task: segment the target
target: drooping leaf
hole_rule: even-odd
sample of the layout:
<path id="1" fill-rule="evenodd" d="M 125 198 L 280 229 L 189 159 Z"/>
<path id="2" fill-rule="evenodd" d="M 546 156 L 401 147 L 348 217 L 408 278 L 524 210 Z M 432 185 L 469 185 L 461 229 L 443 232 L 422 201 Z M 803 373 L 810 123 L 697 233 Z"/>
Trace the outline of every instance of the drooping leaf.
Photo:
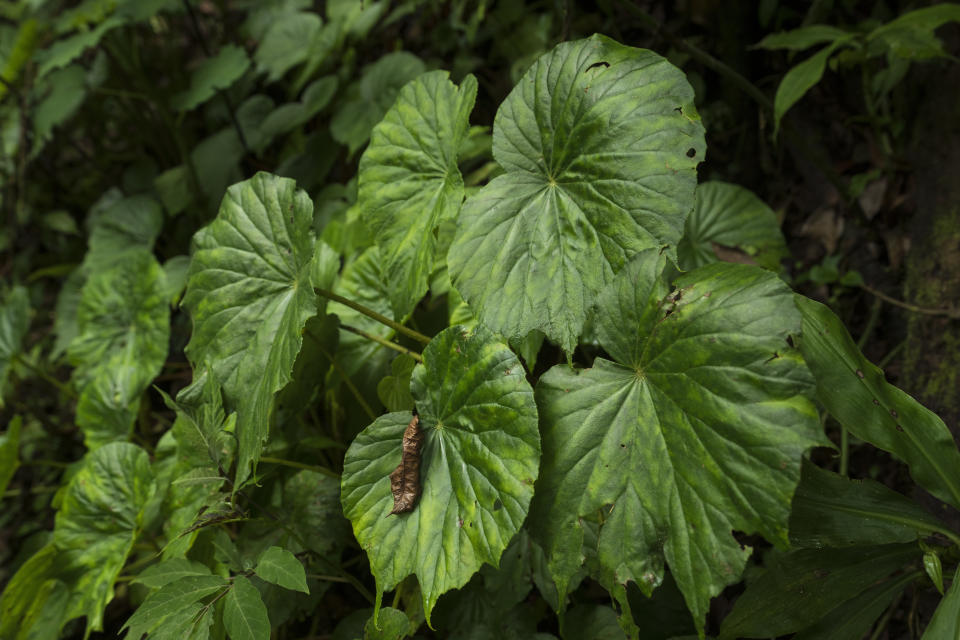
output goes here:
<path id="1" fill-rule="evenodd" d="M 777 89 L 774 100 L 774 136 L 778 131 L 781 120 L 786 111 L 804 96 L 808 90 L 820 81 L 824 72 L 827 61 L 837 48 L 844 45 L 852 40 L 853 34 L 842 37 L 838 37 L 829 44 L 807 59 L 791 68 L 784 76 Z"/>
<path id="2" fill-rule="evenodd" d="M 205 59 L 191 72 L 189 88 L 184 91 L 173 96 L 171 100 L 171 106 L 177 111 L 189 111 L 204 103 L 214 96 L 218 90 L 226 89 L 239 79 L 250 66 L 250 62 L 243 48 L 230 44 L 224 46 L 213 56 Z"/>
<path id="3" fill-rule="evenodd" d="M 115 257 L 113 266 L 93 273 L 84 286 L 77 312 L 78 334 L 68 347 L 68 356 L 75 367 L 74 380 L 80 391 L 77 420 L 89 449 L 112 441 L 126 439 L 139 405 L 139 397 L 160 371 L 167 356 L 169 336 L 169 309 L 164 271 L 146 248 L 139 247 L 123 252 Z"/>
<path id="4" fill-rule="evenodd" d="M 692 209 L 697 165 L 704 158 L 704 130 L 693 106 L 693 92 L 681 72 L 653 52 L 624 46 L 597 34 L 589 39 L 563 43 L 538 59 L 499 108 L 494 124 L 493 156 L 506 171 L 465 201 L 448 261 L 452 282 L 484 324 L 510 338 L 522 338 L 536 328 L 570 353 L 576 343 L 588 311 L 605 285 L 639 250 L 662 247 L 673 259 L 687 213 Z"/>
<path id="5" fill-rule="evenodd" d="M 39 82 L 35 91 L 38 101 L 31 111 L 31 118 L 33 125 L 34 142 L 32 152 L 36 155 L 43 147 L 44 143 L 51 138 L 54 130 L 68 121 L 79 108 L 87 96 L 87 72 L 81 65 L 76 64 L 56 70 Z"/>
<path id="6" fill-rule="evenodd" d="M 223 616 L 224 623 L 231 640 L 270 640 L 270 624 L 266 607 L 257 588 L 246 578 L 242 576 L 236 576 L 233 581 L 233 586 L 226 595 Z"/>
<path id="7" fill-rule="evenodd" d="M 733 538 L 731 530 L 758 533 L 780 546 L 786 546 L 790 500 L 799 479 L 801 454 L 824 441 L 812 403 L 807 398 L 813 382 L 786 338 L 801 326 L 789 289 L 774 275 L 759 268 L 722 263 L 709 265 L 680 277 L 671 295 L 661 277 L 667 257 L 652 249 L 635 258 L 600 296 L 597 308 L 599 342 L 616 362 L 597 357 L 592 368 L 581 371 L 559 364 L 541 377 L 536 389 L 544 444 L 544 460 L 529 523 L 550 559 L 550 568 L 561 594 L 581 564 L 585 528 L 579 517 L 603 514 L 596 551 L 601 580 L 625 609 L 625 628 L 632 631 L 624 585 L 634 580 L 647 595 L 661 582 L 666 560 L 700 628 L 711 597 L 738 578 L 750 553 Z"/>
<path id="8" fill-rule="evenodd" d="M 422 492 L 422 488 L 420 480 L 421 456 L 421 451 L 424 435 L 419 425 L 419 418 L 415 411 L 413 417 L 404 432 L 401 443 L 401 460 L 397 467 L 390 473 L 391 492 L 393 496 L 394 506 L 389 515 L 394 515 L 412 511 Z"/>
<path id="9" fill-rule="evenodd" d="M 469 333 L 460 327 L 451 327 L 438 334 L 423 352 L 424 364 L 416 366 L 411 385 L 424 435 L 421 460 L 422 496 L 411 513 L 389 515 L 393 508 L 389 476 L 401 458 L 401 438 L 410 421 L 410 413 L 392 413 L 379 417 L 356 438 L 345 456 L 342 497 L 345 515 L 352 521 L 355 535 L 367 552 L 377 583 L 378 599 L 409 574 L 417 574 L 427 621 L 440 594 L 465 584 L 484 562 L 495 564 L 526 516 L 539 461 L 539 442 L 536 407 L 522 366 L 510 350 L 488 331 L 479 327 Z"/>
<path id="10" fill-rule="evenodd" d="M 254 570 L 259 577 L 266 581 L 288 589 L 309 593 L 306 580 L 306 575 L 302 564 L 291 552 L 275 546 L 271 546 L 261 555 Z"/>
<path id="11" fill-rule="evenodd" d="M 28 292 L 23 286 L 17 286 L 7 292 L 0 308 L 0 410 L 5 406 L 5 398 L 10 371 L 13 359 L 21 353 L 23 340 L 29 328 L 30 312 L 30 305 Z"/>
<path id="12" fill-rule="evenodd" d="M 4 432 L 0 437 L 0 496 L 2 496 L 19 465 L 19 449 L 22 420 L 21 416 L 15 415 L 8 423 Z"/>
<path id="13" fill-rule="evenodd" d="M 433 269 L 437 228 L 442 221 L 455 219 L 463 199 L 463 181 L 457 163 L 458 152 L 467 131 L 478 85 L 472 76 L 467 76 L 459 89 L 449 79 L 446 71 L 434 71 L 422 75 L 405 86 L 384 118 L 373 130 L 370 144 L 360 160 L 358 206 L 363 213 L 364 222 L 374 234 L 383 260 L 391 304 L 396 316 L 408 314 L 428 289 L 428 277 Z"/>
<path id="14" fill-rule="evenodd" d="M 774 33 L 765 37 L 752 48 L 768 49 L 770 50 L 783 49 L 799 51 L 818 44 L 833 42 L 849 35 L 849 31 L 830 25 L 814 24 L 784 32 Z"/>
<path id="15" fill-rule="evenodd" d="M 315 242 L 312 230 L 312 203 L 305 192 L 297 190 L 294 181 L 260 172 L 252 178 L 228 189 L 215 220 L 194 235 L 195 250 L 183 304 L 192 314 L 194 331 L 186 350 L 195 368 L 208 366 L 225 393 L 227 408 L 237 412 L 238 458 L 236 484 L 240 485 L 249 475 L 258 458 L 268 434 L 275 392 L 286 386 L 303 339 L 301 333 L 306 322 L 318 310 L 311 282 Z"/>
<path id="16" fill-rule="evenodd" d="M 267 73 L 269 83 L 279 80 L 288 70 L 305 61 L 309 53 L 311 44 L 320 32 L 323 22 L 318 14 L 311 12 L 283 12 L 276 16 L 265 33 L 254 55 L 258 71 Z"/>
<path id="17" fill-rule="evenodd" d="M 719 638 L 723 640 L 738 638 L 770 638 L 800 631 L 818 622 L 838 607 L 859 595 L 894 572 L 919 559 L 920 553 L 916 544 L 895 544 L 842 549 L 800 550 L 772 556 L 767 568 L 749 584 L 744 594 L 740 596 L 731 612 L 724 620 Z M 883 610 L 870 609 L 876 613 L 858 635 L 838 635 L 837 638 L 859 639 Z"/>
<path id="18" fill-rule="evenodd" d="M 921 640 L 938 640 L 942 638 L 955 638 L 960 637 L 960 567 L 953 577 L 952 583 L 946 595 L 941 601 L 924 633 Z"/>
<path id="19" fill-rule="evenodd" d="M 125 637 L 129 640 L 139 639 L 143 635 L 170 623 L 181 611 L 204 598 L 228 588 L 230 583 L 223 577 L 215 575 L 192 575 L 182 577 L 166 584 L 146 598 L 124 625 L 127 632 Z"/>
<path id="20" fill-rule="evenodd" d="M 334 140 L 348 147 L 350 156 L 366 143 L 374 126 L 382 119 L 397 97 L 398 93 L 402 87 L 425 71 L 425 65 L 422 60 L 409 52 L 399 51 L 387 54 L 363 69 L 361 77 L 346 89 L 343 101 L 331 120 L 331 132 Z"/>
<path id="21" fill-rule="evenodd" d="M 686 221 L 684 235 L 678 246 L 678 257 L 681 268 L 688 270 L 719 260 L 714 245 L 737 250 L 746 254 L 758 265 L 777 272 L 780 267 L 780 260 L 789 255 L 776 215 L 768 206 L 749 190 L 737 185 L 716 181 L 711 181 L 698 185 L 696 193 L 696 203 L 693 211 Z"/>
<path id="22" fill-rule="evenodd" d="M 918 534 L 949 531 L 946 526 L 913 501 L 871 479 L 851 480 L 822 469 L 805 460 L 802 469 L 801 480 L 793 499 L 789 528 L 791 543 L 796 546 L 813 548 L 906 542 L 917 539 Z"/>
<path id="23" fill-rule="evenodd" d="M 918 484 L 940 500 L 960 508 L 960 454 L 950 432 L 941 419 L 900 389 L 886 382 L 882 371 L 864 357 L 837 316 L 824 305 L 798 295 L 795 302 L 803 315 L 803 336 L 801 347 L 805 359 L 816 379 L 818 397 L 830 413 L 853 435 L 897 456 L 909 466 L 911 475 Z"/>
<path id="24" fill-rule="evenodd" d="M 883 44 L 883 48 L 901 59 L 914 60 L 922 60 L 945 56 L 941 41 L 933 34 L 937 28 L 949 22 L 960 22 L 960 5 L 953 3 L 940 3 L 934 6 L 927 7 L 907 12 L 888 23 L 878 27 L 867 35 L 868 44 L 879 42 Z"/>

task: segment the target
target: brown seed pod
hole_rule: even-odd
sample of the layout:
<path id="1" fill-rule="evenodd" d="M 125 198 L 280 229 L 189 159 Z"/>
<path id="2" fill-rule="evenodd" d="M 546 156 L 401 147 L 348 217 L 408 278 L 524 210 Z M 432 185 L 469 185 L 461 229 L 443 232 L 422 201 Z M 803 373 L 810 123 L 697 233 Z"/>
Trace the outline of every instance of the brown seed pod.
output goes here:
<path id="1" fill-rule="evenodd" d="M 394 500 L 394 506 L 389 515 L 412 511 L 421 493 L 420 476 L 421 447 L 423 439 L 423 434 L 419 426 L 419 416 L 414 408 L 413 417 L 404 432 L 402 443 L 402 455 L 401 462 L 390 475 L 391 489 Z"/>

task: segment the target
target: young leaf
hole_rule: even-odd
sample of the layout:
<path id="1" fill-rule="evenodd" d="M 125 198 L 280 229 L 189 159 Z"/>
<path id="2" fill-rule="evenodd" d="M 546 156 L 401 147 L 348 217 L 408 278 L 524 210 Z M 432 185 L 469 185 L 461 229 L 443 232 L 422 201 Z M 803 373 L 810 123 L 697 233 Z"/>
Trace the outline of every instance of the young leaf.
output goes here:
<path id="1" fill-rule="evenodd" d="M 752 581 L 723 623 L 719 639 L 750 638 L 770 638 L 800 631 L 816 623 L 845 602 L 854 598 L 892 573 L 919 559 L 919 550 L 914 543 L 842 549 L 802 550 L 772 556 L 766 570 Z M 837 635 L 838 638 L 859 639 L 882 611 L 871 607 L 872 617 L 858 635 Z"/>
<path id="2" fill-rule="evenodd" d="M 250 66 L 250 62 L 243 48 L 231 44 L 223 46 L 215 56 L 204 59 L 192 72 L 190 78 L 190 85 L 188 89 L 174 96 L 171 101 L 171 106 L 177 111 L 188 111 L 197 107 L 212 98 L 218 90 L 226 89 L 239 79 Z"/>
<path id="3" fill-rule="evenodd" d="M 6 295 L 0 310 L 0 409 L 4 408 L 4 398 L 12 361 L 21 352 L 23 339 L 29 327 L 30 309 L 28 291 L 20 285 L 10 290 Z"/>
<path id="4" fill-rule="evenodd" d="M 791 543 L 796 546 L 816 548 L 915 541 L 919 533 L 950 532 L 946 526 L 913 501 L 870 479 L 851 480 L 822 469 L 804 459 L 800 481 L 793 499 L 789 528 Z"/>
<path id="5" fill-rule="evenodd" d="M 306 575 L 302 564 L 291 552 L 276 546 L 271 546 L 261 555 L 254 570 L 259 577 L 266 581 L 288 589 L 309 593 L 306 581 Z"/>
<path id="6" fill-rule="evenodd" d="M 384 118 L 372 131 L 370 144 L 360 160 L 358 206 L 363 213 L 364 222 L 374 234 L 382 256 L 391 304 L 396 316 L 401 317 L 409 313 L 428 289 L 428 277 L 433 270 L 437 228 L 442 221 L 455 218 L 464 197 L 463 182 L 457 163 L 458 152 L 465 137 L 477 90 L 476 79 L 468 74 L 458 91 L 445 71 L 434 71 L 422 75 L 405 86 Z"/>
<path id="7" fill-rule="evenodd" d="M 311 281 L 315 243 L 312 228 L 312 204 L 307 194 L 297 189 L 294 181 L 260 172 L 253 178 L 228 188 L 216 219 L 194 235 L 195 250 L 183 304 L 191 313 L 195 329 L 186 350 L 195 368 L 208 364 L 226 396 L 227 407 L 237 412 L 238 455 L 236 485 L 242 484 L 257 461 L 269 431 L 274 394 L 289 382 L 292 368 L 303 339 L 301 332 L 308 319 L 318 311 Z"/>
<path id="8" fill-rule="evenodd" d="M 960 509 L 960 454 L 951 434 L 941 419 L 900 389 L 886 382 L 882 371 L 864 357 L 837 316 L 824 305 L 798 295 L 795 302 L 803 315 L 802 353 L 817 381 L 817 395 L 829 412 L 853 435 L 897 456 L 907 464 L 914 481 L 939 499 Z"/>
<path id="9" fill-rule="evenodd" d="M 648 596 L 661 582 L 666 560 L 700 629 L 711 597 L 739 578 L 750 552 L 733 538 L 731 530 L 755 533 L 786 547 L 790 501 L 799 477 L 801 456 L 808 448 L 825 443 L 812 403 L 806 397 L 812 386 L 807 372 L 785 338 L 799 330 L 800 320 L 788 288 L 774 274 L 752 267 L 722 263 L 709 265 L 680 278 L 671 296 L 661 278 L 667 258 L 655 249 L 640 253 L 601 295 L 596 309 L 599 341 L 616 362 L 596 358 L 593 368 L 581 371 L 559 364 L 541 377 L 536 390 L 544 444 L 544 460 L 529 523 L 549 557 L 551 570 L 561 595 L 582 563 L 584 528 L 580 517 L 602 515 L 597 552 L 601 581 L 621 603 L 630 622 L 625 584 L 634 580 Z"/>
<path id="10" fill-rule="evenodd" d="M 216 575 L 195 575 L 183 577 L 167 584 L 146 598 L 124 625 L 127 640 L 138 640 L 145 633 L 149 633 L 169 623 L 171 618 L 177 616 L 179 612 L 206 597 L 228 588 L 230 583 L 227 579 Z"/>
<path id="11" fill-rule="evenodd" d="M 396 51 L 385 55 L 373 63 L 364 67 L 361 78 L 346 89 L 343 100 L 331 121 L 331 134 L 336 141 L 348 147 L 348 151 L 351 156 L 366 143 L 374 126 L 382 119 L 396 99 L 399 91 L 403 86 L 424 72 L 426 67 L 423 61 L 411 53 L 404 51 Z"/>
<path id="12" fill-rule="evenodd" d="M 778 132 L 781 119 L 787 110 L 803 97 L 804 94 L 820 80 L 824 72 L 827 60 L 837 48 L 847 43 L 853 38 L 852 34 L 843 37 L 839 37 L 812 56 L 790 69 L 782 79 L 775 95 L 774 104 L 774 137 Z"/>
<path id="13" fill-rule="evenodd" d="M 538 59 L 500 106 L 494 123 L 493 156 L 506 171 L 465 201 L 448 261 L 452 282 L 485 325 L 510 338 L 522 338 L 537 328 L 568 352 L 573 351 L 588 311 L 607 282 L 640 250 L 662 247 L 673 259 L 686 216 L 693 205 L 697 166 L 705 155 L 704 131 L 693 105 L 693 92 L 681 71 L 650 51 L 625 46 L 596 34 L 589 39 L 563 43 Z"/>
<path id="14" fill-rule="evenodd" d="M 960 568 L 958 568 L 947 593 L 938 606 L 921 640 L 936 640 L 960 637 Z"/>
<path id="15" fill-rule="evenodd" d="M 851 34 L 849 32 L 835 26 L 815 24 L 788 31 L 771 34 L 765 37 L 751 48 L 766 49 L 770 50 L 783 49 L 798 51 L 808 48 L 817 44 L 833 42 Z"/>
<path id="16" fill-rule="evenodd" d="M 232 587 L 225 597 L 223 616 L 224 623 L 231 640 L 270 640 L 270 625 L 266 607 L 257 588 L 246 578 L 241 575 L 234 578 Z"/>
<path id="17" fill-rule="evenodd" d="M 894 20 L 875 29 L 867 35 L 868 43 L 881 42 L 884 46 L 882 51 L 889 52 L 902 59 L 915 60 L 922 60 L 945 56 L 941 41 L 935 36 L 935 30 L 948 22 L 960 22 L 960 5 L 953 3 L 941 3 L 934 6 L 918 9 L 905 13 Z"/>
<path id="18" fill-rule="evenodd" d="M 696 203 L 692 213 L 686 220 L 684 235 L 677 248 L 680 267 L 690 270 L 719 260 L 714 245 L 737 250 L 746 254 L 760 266 L 775 271 L 779 271 L 781 259 L 789 255 L 776 215 L 768 206 L 749 190 L 737 185 L 716 181 L 711 181 L 698 185 L 696 193 Z"/>
<path id="19" fill-rule="evenodd" d="M 410 386 L 424 430 L 421 465 L 422 496 L 411 513 L 394 515 L 389 476 L 401 458 L 401 438 L 410 420 L 410 413 L 393 413 L 381 416 L 356 437 L 346 454 L 342 486 L 343 513 L 352 521 L 354 532 L 370 559 L 371 569 L 377 580 L 377 605 L 383 594 L 413 572 L 419 580 L 427 621 L 440 594 L 465 584 L 484 562 L 495 564 L 526 516 L 539 461 L 539 442 L 536 407 L 521 364 L 513 353 L 482 326 L 469 333 L 460 327 L 451 327 L 438 334 L 423 352 L 424 363 L 416 367 Z"/>

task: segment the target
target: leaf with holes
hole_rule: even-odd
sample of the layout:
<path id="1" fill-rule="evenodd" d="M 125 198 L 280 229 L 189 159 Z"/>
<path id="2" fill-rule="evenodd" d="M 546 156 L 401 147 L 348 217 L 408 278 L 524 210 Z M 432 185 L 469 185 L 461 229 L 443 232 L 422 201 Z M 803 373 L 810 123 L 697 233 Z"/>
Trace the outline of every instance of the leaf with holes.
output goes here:
<path id="1" fill-rule="evenodd" d="M 400 461 L 403 435 L 411 420 L 408 411 L 381 416 L 356 437 L 345 457 L 341 496 L 345 514 L 352 521 L 354 533 L 368 555 L 377 583 L 377 605 L 384 591 L 391 589 L 411 573 L 418 577 L 427 621 L 440 594 L 465 584 L 484 562 L 497 565 L 504 549 L 526 517 L 540 458 L 536 407 L 523 367 L 513 353 L 482 326 L 468 332 L 461 327 L 451 327 L 438 334 L 423 352 L 424 363 L 416 367 L 410 384 L 423 431 L 421 462 L 422 495 L 411 512 L 391 515 L 394 506 L 390 475 Z"/>
<path id="2" fill-rule="evenodd" d="M 317 313 L 317 303 L 311 280 L 315 262 L 324 252 L 316 252 L 312 223 L 312 202 L 306 193 L 296 188 L 295 181 L 260 172 L 252 178 L 228 188 L 216 219 L 194 235 L 194 250 L 184 305 L 192 315 L 194 331 L 186 351 L 196 370 L 208 366 L 224 392 L 227 409 L 237 411 L 237 486 L 249 476 L 267 438 L 275 393 L 290 381 L 293 365 L 302 343 L 302 331 L 308 319 Z"/>
<path id="3" fill-rule="evenodd" d="M 786 338 L 800 329 L 800 319 L 788 287 L 771 273 L 754 267 L 721 263 L 707 266 L 680 277 L 672 294 L 661 277 L 667 258 L 654 249 L 636 257 L 600 296 L 597 307 L 598 340 L 614 361 L 597 358 L 592 369 L 578 370 L 558 364 L 540 378 L 536 392 L 541 413 L 544 459 L 529 522 L 548 556 L 550 569 L 562 595 L 582 562 L 584 530 L 579 517 L 602 518 L 596 553 L 600 580 L 624 607 L 623 625 L 634 634 L 624 586 L 634 580 L 647 595 L 662 582 L 666 560 L 700 629 L 711 598 L 739 577 L 751 552 L 730 535 L 733 530 L 760 534 L 780 546 L 788 546 L 787 520 L 804 450 L 824 443 L 814 407 L 807 397 L 813 384 L 796 351 L 790 348 Z"/>
<path id="4" fill-rule="evenodd" d="M 624 46 L 598 34 L 588 39 L 563 43 L 538 59 L 499 108 L 493 128 L 493 156 L 506 171 L 465 201 L 448 259 L 452 282 L 484 324 L 510 338 L 522 338 L 537 328 L 568 352 L 573 351 L 588 311 L 601 290 L 635 253 L 650 248 L 663 248 L 672 259 L 693 201 L 697 166 L 705 154 L 704 131 L 693 105 L 693 92 L 682 73 L 663 58 L 649 51 Z"/>

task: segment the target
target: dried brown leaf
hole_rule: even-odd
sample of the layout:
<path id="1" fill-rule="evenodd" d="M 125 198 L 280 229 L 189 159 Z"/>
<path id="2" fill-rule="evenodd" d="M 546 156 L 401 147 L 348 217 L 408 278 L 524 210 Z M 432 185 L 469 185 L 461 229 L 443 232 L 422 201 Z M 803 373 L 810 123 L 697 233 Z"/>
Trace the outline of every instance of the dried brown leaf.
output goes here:
<path id="1" fill-rule="evenodd" d="M 390 514 L 397 514 L 412 511 L 421 493 L 420 476 L 421 447 L 423 439 L 423 434 L 419 426 L 419 417 L 414 409 L 414 415 L 404 432 L 402 443 L 402 455 L 401 462 L 390 475 L 391 489 L 394 499 L 394 507 Z"/>

